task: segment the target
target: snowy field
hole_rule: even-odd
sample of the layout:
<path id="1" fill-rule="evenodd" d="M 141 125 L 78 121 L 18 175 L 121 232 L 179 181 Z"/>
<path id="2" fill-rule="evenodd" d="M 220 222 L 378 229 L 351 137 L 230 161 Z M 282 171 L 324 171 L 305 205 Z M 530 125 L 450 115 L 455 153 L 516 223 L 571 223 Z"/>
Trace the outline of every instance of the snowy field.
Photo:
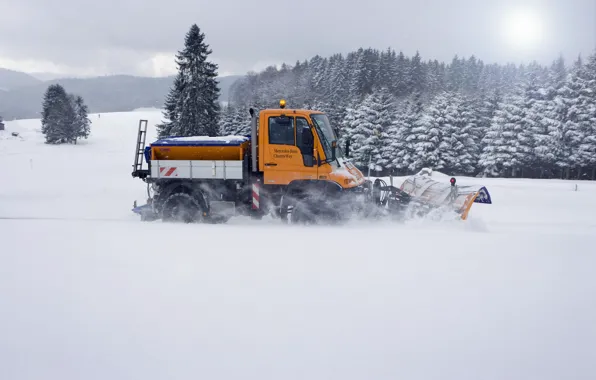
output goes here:
<path id="1" fill-rule="evenodd" d="M 293 227 L 238 218 L 225 225 L 178 225 L 140 222 L 130 210 L 135 199 L 142 203 L 146 197 L 144 184 L 131 176 L 138 120 L 147 117 L 151 126 L 162 118 L 159 111 L 143 110 L 136 112 L 92 115 L 92 137 L 75 146 L 45 146 L 38 120 L 11 121 L 0 137 L 0 380 L 51 379 L 259 379 L 407 379 L 499 380 L 596 379 L 596 183 L 552 180 L 518 180 L 458 178 L 458 183 L 486 185 L 491 193 L 494 205 L 475 204 L 467 222 L 414 221 L 405 225 L 353 223 L 342 227 Z"/>

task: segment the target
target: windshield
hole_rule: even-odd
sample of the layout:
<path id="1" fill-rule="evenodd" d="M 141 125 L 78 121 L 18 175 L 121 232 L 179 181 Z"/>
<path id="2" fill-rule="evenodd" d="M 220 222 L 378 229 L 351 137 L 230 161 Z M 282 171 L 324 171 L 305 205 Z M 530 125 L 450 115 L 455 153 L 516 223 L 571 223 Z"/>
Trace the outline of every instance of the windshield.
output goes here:
<path id="1" fill-rule="evenodd" d="M 310 114 L 311 118 L 313 122 L 318 135 L 321 141 L 326 159 L 326 162 L 330 162 L 332 155 L 332 150 L 331 145 L 333 141 L 337 140 L 334 132 L 326 115 L 324 114 Z M 336 148 L 336 156 L 340 156 L 340 149 Z"/>

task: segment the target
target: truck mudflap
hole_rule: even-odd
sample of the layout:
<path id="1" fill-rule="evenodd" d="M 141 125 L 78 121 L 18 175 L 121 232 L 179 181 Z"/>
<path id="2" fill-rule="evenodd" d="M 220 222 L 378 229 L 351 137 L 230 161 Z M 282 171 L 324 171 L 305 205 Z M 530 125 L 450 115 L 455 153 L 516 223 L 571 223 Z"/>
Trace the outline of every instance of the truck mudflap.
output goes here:
<path id="1" fill-rule="evenodd" d="M 467 185 L 465 186 L 457 185 L 455 177 L 451 177 L 449 182 L 435 180 L 425 173 L 429 172 L 422 171 L 421 173 L 406 178 L 400 187 L 400 189 L 411 196 L 419 202 L 436 209 L 441 208 L 450 210 L 458 214 L 463 221 L 467 219 L 471 208 L 474 203 L 488 204 L 492 204 L 492 199 L 488 189 L 484 186 Z"/>

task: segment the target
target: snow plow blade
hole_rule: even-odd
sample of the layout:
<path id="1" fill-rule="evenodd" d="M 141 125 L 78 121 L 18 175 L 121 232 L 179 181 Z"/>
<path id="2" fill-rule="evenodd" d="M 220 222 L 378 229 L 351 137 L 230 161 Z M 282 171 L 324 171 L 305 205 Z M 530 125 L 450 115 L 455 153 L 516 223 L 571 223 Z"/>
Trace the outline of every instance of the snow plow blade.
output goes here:
<path id="1" fill-rule="evenodd" d="M 456 184 L 456 180 L 453 176 L 448 183 L 438 181 L 423 172 L 407 178 L 402 184 L 400 189 L 417 200 L 433 208 L 446 208 L 457 213 L 462 220 L 466 220 L 471 208 L 474 203 L 488 204 L 492 204 L 492 200 L 490 194 L 485 186 L 471 186 L 473 185 L 461 186 Z"/>
<path id="2" fill-rule="evenodd" d="M 158 217 L 154 212 L 151 204 L 146 204 L 138 207 L 135 200 L 132 211 L 137 214 L 141 216 L 141 220 L 144 221 L 153 221 L 158 219 Z"/>

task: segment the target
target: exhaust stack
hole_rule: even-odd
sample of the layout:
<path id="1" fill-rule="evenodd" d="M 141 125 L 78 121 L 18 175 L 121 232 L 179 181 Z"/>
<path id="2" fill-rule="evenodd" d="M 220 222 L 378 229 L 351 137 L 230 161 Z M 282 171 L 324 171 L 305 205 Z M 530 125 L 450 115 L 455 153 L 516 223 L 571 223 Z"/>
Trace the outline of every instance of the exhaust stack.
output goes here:
<path id="1" fill-rule="evenodd" d="M 251 116 L 251 144 L 252 166 L 252 172 L 258 172 L 257 157 L 257 121 L 254 109 L 250 107 L 249 112 Z"/>

